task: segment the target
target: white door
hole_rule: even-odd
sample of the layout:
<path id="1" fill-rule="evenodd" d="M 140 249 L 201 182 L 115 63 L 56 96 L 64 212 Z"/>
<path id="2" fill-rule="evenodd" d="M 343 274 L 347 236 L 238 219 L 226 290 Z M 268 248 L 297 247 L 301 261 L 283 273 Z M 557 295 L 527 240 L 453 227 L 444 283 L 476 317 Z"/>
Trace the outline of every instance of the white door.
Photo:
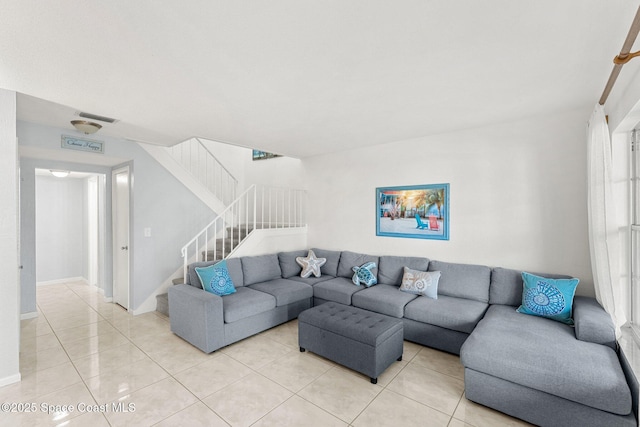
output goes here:
<path id="1" fill-rule="evenodd" d="M 130 213 L 129 209 L 130 191 L 130 174 L 129 167 L 124 168 L 113 171 L 112 176 L 112 188 L 113 234 L 113 246 L 114 250 L 113 263 L 113 298 L 114 302 L 122 306 L 127 309 L 129 308 L 130 262 L 130 252 L 129 225 Z"/>

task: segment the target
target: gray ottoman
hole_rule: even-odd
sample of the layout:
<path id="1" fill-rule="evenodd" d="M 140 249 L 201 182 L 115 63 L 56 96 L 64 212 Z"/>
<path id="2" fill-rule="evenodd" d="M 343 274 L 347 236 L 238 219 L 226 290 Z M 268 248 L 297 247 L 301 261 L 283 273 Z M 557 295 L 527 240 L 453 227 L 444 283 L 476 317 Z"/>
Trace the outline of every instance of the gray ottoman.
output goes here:
<path id="1" fill-rule="evenodd" d="M 300 352 L 307 350 L 317 354 L 370 377 L 372 383 L 376 384 L 379 375 L 396 360 L 402 360 L 403 346 L 403 322 L 399 319 L 361 309 L 332 302 L 328 302 L 302 312 L 298 317 Z"/>

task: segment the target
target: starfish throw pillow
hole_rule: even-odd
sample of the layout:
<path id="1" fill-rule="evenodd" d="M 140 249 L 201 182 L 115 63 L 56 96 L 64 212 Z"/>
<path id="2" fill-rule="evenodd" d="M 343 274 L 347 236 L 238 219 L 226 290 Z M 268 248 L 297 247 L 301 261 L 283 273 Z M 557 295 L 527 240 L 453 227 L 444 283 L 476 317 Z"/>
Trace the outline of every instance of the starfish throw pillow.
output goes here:
<path id="1" fill-rule="evenodd" d="M 296 257 L 296 262 L 302 267 L 301 276 L 303 278 L 308 278 L 312 274 L 316 277 L 321 277 L 321 267 L 327 262 L 326 258 L 317 258 L 313 250 L 309 250 L 307 257 Z"/>

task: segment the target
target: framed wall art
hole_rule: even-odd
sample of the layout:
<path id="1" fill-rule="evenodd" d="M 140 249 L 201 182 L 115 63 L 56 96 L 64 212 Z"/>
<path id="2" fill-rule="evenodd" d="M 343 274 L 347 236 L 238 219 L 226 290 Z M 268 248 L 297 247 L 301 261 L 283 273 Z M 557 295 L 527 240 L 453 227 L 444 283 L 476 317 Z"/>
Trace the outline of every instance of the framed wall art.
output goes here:
<path id="1" fill-rule="evenodd" d="M 449 240 L 449 183 L 444 184 L 431 184 L 407 186 L 381 187 L 376 189 L 376 235 L 381 236 L 443 240 Z"/>

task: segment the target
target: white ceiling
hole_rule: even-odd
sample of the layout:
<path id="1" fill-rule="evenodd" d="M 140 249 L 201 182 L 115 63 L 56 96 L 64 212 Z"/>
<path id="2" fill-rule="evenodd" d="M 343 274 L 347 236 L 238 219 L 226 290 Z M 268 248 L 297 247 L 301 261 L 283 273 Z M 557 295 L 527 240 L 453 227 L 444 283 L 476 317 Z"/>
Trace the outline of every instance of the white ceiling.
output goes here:
<path id="1" fill-rule="evenodd" d="M 69 121 L 78 110 L 120 119 L 118 123 L 105 126 L 99 133 L 168 145 L 196 136 L 296 157 L 303 157 L 580 108 L 591 108 L 599 98 L 639 4 L 638 0 L 455 0 L 384 1 L 380 0 L 267 1 L 71 0 L 52 2 L 0 0 L 0 86 L 28 96 L 18 96 L 19 119 L 71 128 Z"/>

